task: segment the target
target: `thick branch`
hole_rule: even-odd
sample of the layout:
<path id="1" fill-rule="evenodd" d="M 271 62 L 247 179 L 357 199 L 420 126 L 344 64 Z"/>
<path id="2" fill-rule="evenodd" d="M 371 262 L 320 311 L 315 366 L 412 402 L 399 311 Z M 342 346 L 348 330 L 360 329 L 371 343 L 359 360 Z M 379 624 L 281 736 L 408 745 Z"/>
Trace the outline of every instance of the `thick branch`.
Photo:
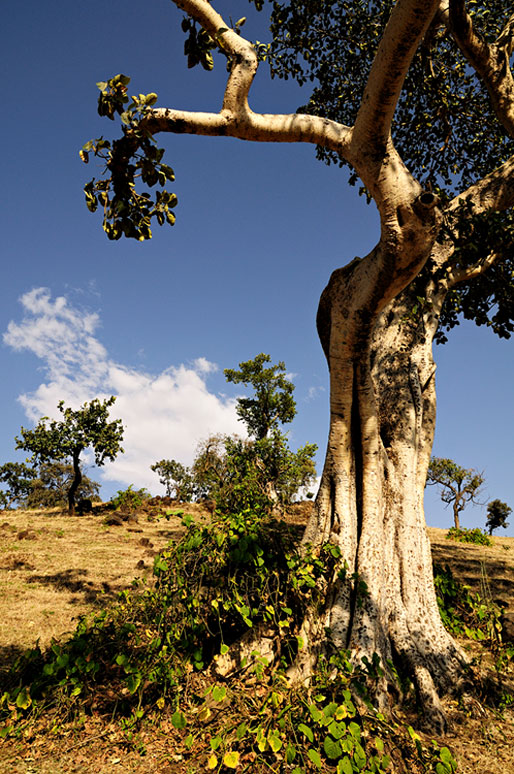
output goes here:
<path id="1" fill-rule="evenodd" d="M 495 43 L 490 44 L 474 30 L 472 19 L 466 9 L 466 0 L 445 0 L 441 9 L 443 18 L 461 51 L 482 80 L 487 89 L 495 112 L 500 122 L 509 134 L 514 137 L 514 80 L 509 61 L 513 46 L 514 18 L 512 15 Z"/>
<path id="2" fill-rule="evenodd" d="M 514 50 L 514 14 L 512 14 L 505 25 L 497 40 L 498 47 L 503 48 L 509 58 L 512 54 Z"/>
<path id="3" fill-rule="evenodd" d="M 258 114 L 248 109 L 243 115 L 224 109 L 219 113 L 192 112 L 161 108 L 154 109 L 148 117 L 141 122 L 141 126 L 148 129 L 151 133 L 164 132 L 194 134 L 212 136 L 228 136 L 250 141 L 267 142 L 305 142 L 324 146 L 344 156 L 352 131 L 347 127 L 334 121 L 316 116 L 300 114 Z"/>
<path id="4" fill-rule="evenodd" d="M 258 65 L 257 57 L 252 43 L 235 32 L 214 9 L 207 0 L 174 0 L 175 4 L 193 18 L 217 41 L 229 60 L 231 65 L 224 96 L 222 111 L 218 113 L 190 112 L 168 109 L 154 109 L 141 124 L 153 134 L 160 132 L 185 133 L 214 136 L 229 136 L 241 139 L 262 142 L 304 142 L 321 145 L 344 156 L 352 131 L 342 124 L 319 117 L 296 114 L 287 115 L 255 114 L 248 106 L 248 96 Z"/>
<path id="5" fill-rule="evenodd" d="M 198 22 L 218 44 L 231 60 L 231 69 L 227 83 L 223 105 L 224 109 L 243 114 L 248 110 L 248 94 L 258 66 L 258 61 L 253 45 L 248 41 L 229 27 L 222 18 L 206 0 L 174 0 L 175 4 Z"/>
<path id="6" fill-rule="evenodd" d="M 511 156 L 506 162 L 453 199 L 445 210 L 447 214 L 453 213 L 466 201 L 472 202 L 475 213 L 479 214 L 489 211 L 504 211 L 514 206 L 514 156 Z"/>
<path id="7" fill-rule="evenodd" d="M 438 0 L 397 0 L 381 40 L 371 69 L 355 124 L 354 140 L 361 148 L 365 146 L 370 154 L 374 148 L 375 155 L 379 147 L 384 153 L 390 133 L 391 124 L 398 100 L 409 66 L 421 40 L 439 6 Z"/>

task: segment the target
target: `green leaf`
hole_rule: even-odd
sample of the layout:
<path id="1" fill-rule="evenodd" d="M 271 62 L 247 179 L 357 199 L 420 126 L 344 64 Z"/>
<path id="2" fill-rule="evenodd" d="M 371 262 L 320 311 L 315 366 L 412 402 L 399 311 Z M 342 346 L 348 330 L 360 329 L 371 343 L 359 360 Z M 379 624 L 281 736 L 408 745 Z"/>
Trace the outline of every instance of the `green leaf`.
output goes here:
<path id="1" fill-rule="evenodd" d="M 346 727 L 344 723 L 340 723 L 333 720 L 328 727 L 328 730 L 333 737 L 338 740 L 342 738 L 346 733 Z"/>
<path id="2" fill-rule="evenodd" d="M 139 673 L 129 674 L 126 679 L 126 683 L 129 691 L 133 695 L 141 683 L 141 674 Z"/>
<path id="3" fill-rule="evenodd" d="M 176 711 L 171 718 L 172 725 L 177 729 L 183 729 L 186 727 L 187 723 L 186 719 L 183 713 L 179 711 Z"/>
<path id="4" fill-rule="evenodd" d="M 345 756 L 338 762 L 337 769 L 337 774 L 353 774 L 353 767 L 349 757 Z"/>
<path id="5" fill-rule="evenodd" d="M 215 702 L 222 702 L 226 697 L 226 687 L 220 686 L 215 685 L 212 690 L 212 697 Z"/>
<path id="6" fill-rule="evenodd" d="M 309 758 L 312 762 L 317 768 L 321 769 L 322 765 L 322 761 L 319 752 L 312 748 L 310 748 L 307 753 Z"/>
<path id="7" fill-rule="evenodd" d="M 294 760 L 296 756 L 296 751 L 295 747 L 291 744 L 288 744 L 288 745 L 285 752 L 285 757 L 286 763 L 291 764 Z"/>
<path id="8" fill-rule="evenodd" d="M 277 730 L 273 730 L 273 731 L 269 733 L 267 739 L 272 751 L 276 753 L 280 750 L 283 745 L 282 741 Z"/>
<path id="9" fill-rule="evenodd" d="M 312 731 L 309 727 L 302 723 L 298 725 L 298 731 L 305 735 L 310 742 L 312 743 L 314 740 L 314 735 Z"/>
<path id="10" fill-rule="evenodd" d="M 342 750 L 340 745 L 338 741 L 334 740 L 330 735 L 327 735 L 324 740 L 323 747 L 325 753 L 327 757 L 333 760 L 340 758 L 342 754 Z"/>
<path id="11" fill-rule="evenodd" d="M 32 701 L 28 687 L 22 687 L 16 699 L 16 707 L 23 709 L 27 709 L 32 705 Z"/>

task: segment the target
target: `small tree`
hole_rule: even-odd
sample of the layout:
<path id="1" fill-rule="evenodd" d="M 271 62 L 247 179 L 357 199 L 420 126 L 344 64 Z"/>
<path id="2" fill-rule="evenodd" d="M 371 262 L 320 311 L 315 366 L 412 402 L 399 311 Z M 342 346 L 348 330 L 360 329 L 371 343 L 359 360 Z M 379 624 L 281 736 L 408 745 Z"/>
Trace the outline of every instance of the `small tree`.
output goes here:
<path id="1" fill-rule="evenodd" d="M 264 364 L 269 363 L 271 359 L 269 355 L 261 353 L 252 360 L 239 363 L 240 370 L 230 369 L 225 369 L 224 373 L 227 381 L 236 384 L 240 383 L 253 386 L 255 394 L 253 398 L 242 397 L 237 400 L 237 412 L 241 420 L 246 424 L 249 435 L 261 440 L 269 435 L 272 430 L 277 429 L 279 423 L 288 423 L 292 421 L 296 413 L 296 405 L 292 395 L 295 387 L 285 375 L 285 365 L 282 361 L 265 369 Z"/>
<path id="2" fill-rule="evenodd" d="M 67 504 L 69 490 L 75 476 L 74 469 L 71 464 L 53 461 L 41 463 L 38 474 L 30 483 L 30 489 L 24 501 L 25 505 L 29 508 L 54 507 Z M 98 496 L 101 485 L 82 473 L 81 481 L 75 493 L 75 499 L 79 501 L 83 499 L 92 499 Z"/>
<path id="3" fill-rule="evenodd" d="M 489 534 L 492 535 L 492 532 L 500 527 L 507 528 L 508 524 L 507 519 L 512 510 L 508 505 L 499 499 L 496 499 L 488 503 L 487 510 L 487 517 L 486 526 L 489 530 Z"/>
<path id="4" fill-rule="evenodd" d="M 430 461 L 426 485 L 439 485 L 441 489 L 441 498 L 443 502 L 453 507 L 454 523 L 456 529 L 460 529 L 460 523 L 459 516 L 469 502 L 480 504 L 477 498 L 484 482 L 484 476 L 473 469 L 466 469 L 458 465 L 452 459 L 432 457 Z"/>
<path id="5" fill-rule="evenodd" d="M 229 482 L 229 473 L 225 451 L 229 435 L 217 434 L 209 437 L 198 444 L 192 470 L 198 497 L 216 499 L 218 491 Z"/>
<path id="6" fill-rule="evenodd" d="M 164 459 L 151 465 L 151 470 L 158 474 L 160 483 L 166 487 L 166 492 L 167 496 L 172 497 L 182 502 L 190 502 L 195 494 L 194 478 L 190 469 L 173 459 L 169 460 Z"/>
<path id="7" fill-rule="evenodd" d="M 16 502 L 20 503 L 25 500 L 31 490 L 31 485 L 36 473 L 35 469 L 23 463 L 15 462 L 8 462 L 0 467 L 0 481 L 7 485 L 7 490 L 3 493 L 4 497 L 2 499 L 5 508 L 10 508 Z"/>
<path id="8" fill-rule="evenodd" d="M 71 516 L 75 513 L 75 499 L 82 477 L 80 466 L 80 455 L 86 448 L 92 448 L 95 456 L 95 463 L 99 466 L 103 465 L 106 459 L 114 460 L 118 453 L 123 451 L 120 445 L 123 437 L 123 426 L 120 419 L 108 422 L 108 409 L 115 403 L 115 396 L 103 401 L 95 399 L 75 411 L 64 407 L 64 401 L 59 401 L 58 408 L 64 419 L 60 421 L 52 420 L 44 416 L 32 431 L 21 427 L 21 438 L 16 438 L 17 448 L 31 452 L 33 460 L 40 463 L 70 459 L 73 467 L 74 476 L 67 493 L 68 511 Z"/>

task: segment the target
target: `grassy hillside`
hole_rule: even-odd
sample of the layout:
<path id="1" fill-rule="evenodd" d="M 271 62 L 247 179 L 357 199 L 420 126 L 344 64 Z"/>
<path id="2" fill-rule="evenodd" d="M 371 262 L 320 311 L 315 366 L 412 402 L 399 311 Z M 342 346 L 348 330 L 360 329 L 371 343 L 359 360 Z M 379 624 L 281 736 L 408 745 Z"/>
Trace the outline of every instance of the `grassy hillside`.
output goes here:
<path id="1" fill-rule="evenodd" d="M 177 540 L 183 531 L 180 515 L 162 516 L 163 510 L 157 505 L 147 505 L 133 513 L 114 514 L 104 506 L 96 506 L 93 514 L 72 518 L 59 510 L 3 512 L 0 516 L 0 681 L 16 657 L 38 640 L 42 648 L 73 630 L 80 615 L 103 608 L 137 577 L 152 582 L 153 559 L 171 538 Z M 205 770 L 205 760 L 193 760 L 182 747 L 182 737 L 166 715 L 131 733 L 119 723 L 93 713 L 77 725 L 38 734 L 36 727 L 27 738 L 3 741 L 0 751 L 0 768 L 17 774 L 102 773 L 115 771 L 145 774 L 152 772 L 193 772 Z M 488 695 L 497 679 L 494 656 L 477 641 L 464 637 L 461 644 L 475 658 L 482 686 L 474 699 L 447 703 L 454 728 L 448 737 L 437 741 L 453 750 L 463 774 L 479 771 L 501 774 L 514 770 L 514 730 L 508 696 L 514 697 L 512 675 L 503 671 L 503 704 L 495 709 L 489 706 Z M 504 606 L 503 639 L 514 640 L 514 538 L 494 537 L 492 548 L 446 541 L 444 530 L 430 528 L 429 532 L 435 563 L 449 566 L 454 576 L 485 599 L 490 598 Z M 301 532 L 311 504 L 302 504 L 286 517 Z M 173 515 L 182 509 L 207 522 L 209 513 L 196 504 L 172 507 Z M 246 765 L 240 765 L 236 771 L 251 770 Z M 292 771 L 285 766 L 270 771 Z"/>

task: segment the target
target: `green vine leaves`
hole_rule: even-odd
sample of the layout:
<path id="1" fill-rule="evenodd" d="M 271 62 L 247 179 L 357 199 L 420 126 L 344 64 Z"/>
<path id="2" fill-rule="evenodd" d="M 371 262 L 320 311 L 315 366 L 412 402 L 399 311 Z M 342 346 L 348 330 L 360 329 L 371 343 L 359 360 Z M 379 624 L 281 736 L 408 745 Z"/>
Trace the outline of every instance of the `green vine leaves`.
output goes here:
<path id="1" fill-rule="evenodd" d="M 106 81 L 96 83 L 101 93 L 98 100 L 98 114 L 113 120 L 119 114 L 123 127 L 123 137 L 112 142 L 101 137 L 91 140 L 84 145 L 79 155 L 83 162 L 87 164 L 91 153 L 105 161 L 104 177 L 98 180 L 93 177 L 84 187 L 86 204 L 91 213 L 97 211 L 99 204 L 103 209 L 103 228 L 110 240 L 119 240 L 122 235 L 142 241 L 152 238 L 151 222 L 154 217 L 159 225 L 175 225 L 175 215 L 172 211 L 178 201 L 177 196 L 164 188 L 166 182 L 175 180 L 173 169 L 162 161 L 164 149 L 158 148 L 151 133 L 140 126 L 157 100 L 157 93 L 128 97 L 126 89 L 131 79 L 121 73 Z M 151 188 L 158 184 L 163 190 L 156 190 L 154 198 L 149 191 L 138 192 L 135 182 L 138 178 L 146 185 Z"/>

